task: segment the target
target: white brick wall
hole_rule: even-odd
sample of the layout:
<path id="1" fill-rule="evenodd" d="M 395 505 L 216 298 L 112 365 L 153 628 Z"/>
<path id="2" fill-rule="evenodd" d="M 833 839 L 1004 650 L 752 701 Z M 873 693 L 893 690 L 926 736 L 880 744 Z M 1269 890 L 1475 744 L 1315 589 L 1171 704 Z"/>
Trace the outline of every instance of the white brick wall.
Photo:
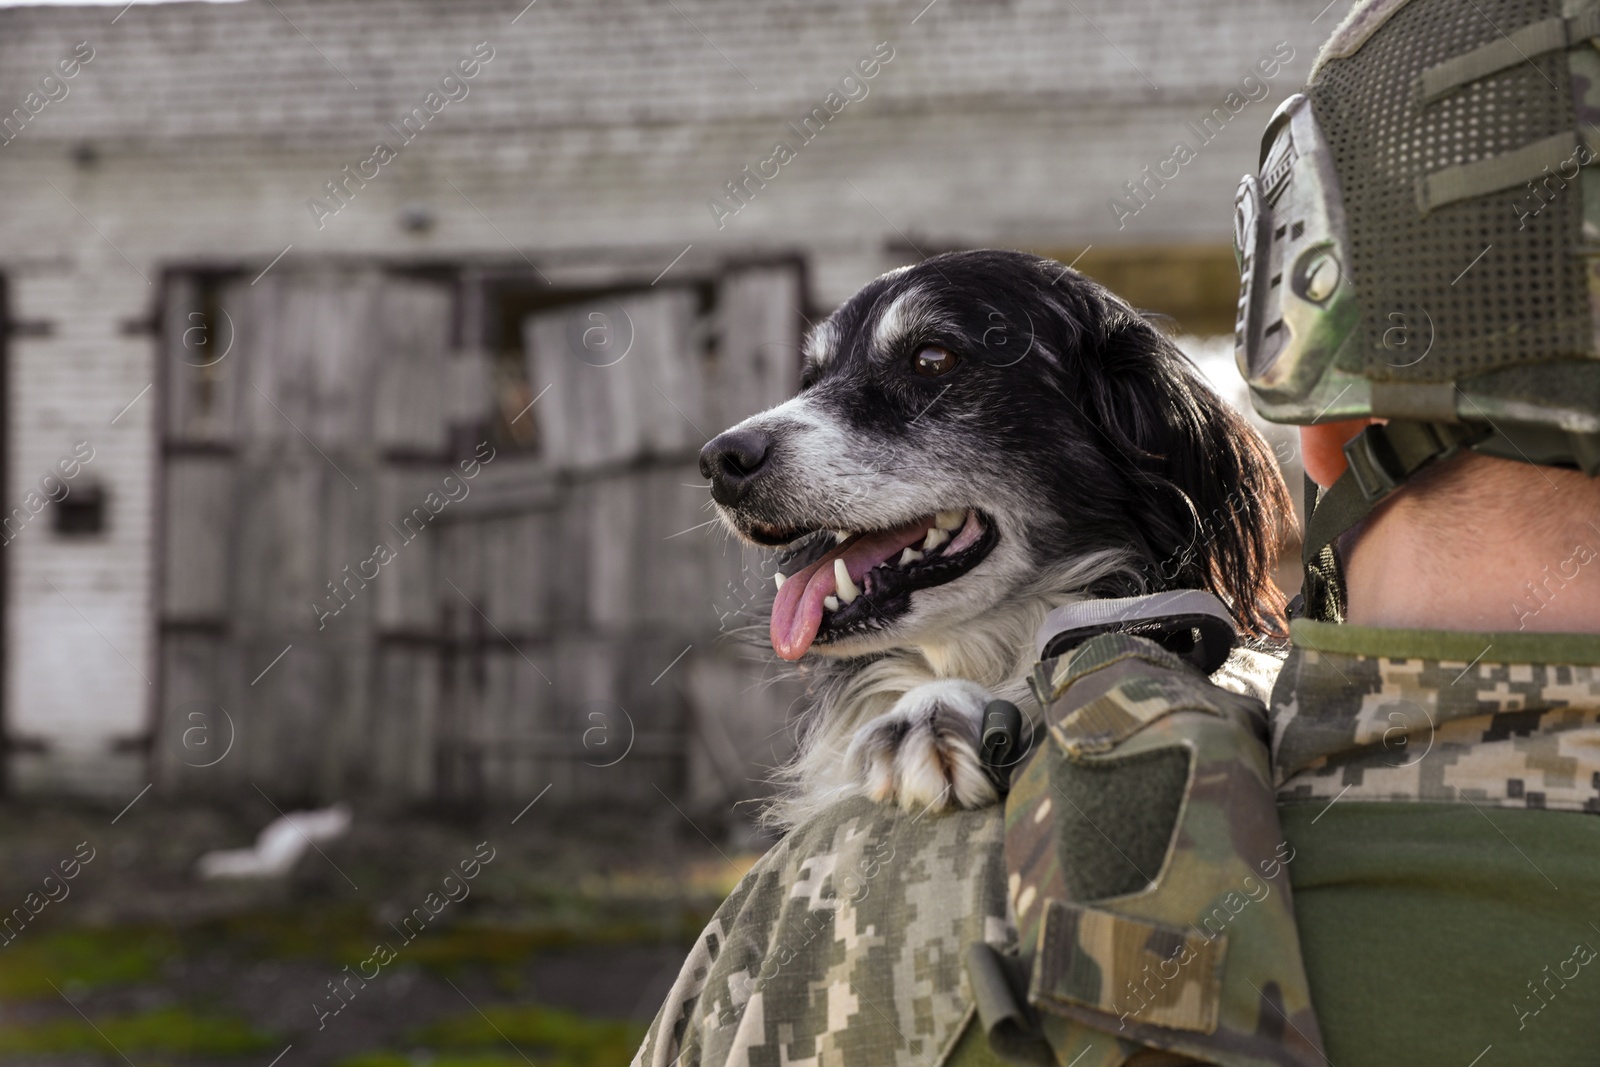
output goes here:
<path id="1" fill-rule="evenodd" d="M 10 346 L 8 510 L 83 441 L 93 449 L 93 458 L 68 485 L 76 492 L 97 481 L 110 492 L 106 533 L 66 539 L 52 531 L 55 504 L 48 505 L 3 549 L 7 592 L 6 631 L 9 636 L 4 694 L 9 733 L 20 741 L 43 740 L 51 747 L 43 756 L 25 754 L 11 765 L 17 789 L 25 791 L 66 786 L 80 793 L 130 797 L 141 787 L 142 760 L 134 753 L 110 757 L 116 742 L 141 735 L 151 711 L 153 667 L 150 482 L 155 470 L 152 394 L 147 394 L 112 425 L 111 420 L 151 382 L 150 341 L 119 336 L 118 321 L 142 315 L 150 298 L 149 286 L 107 249 L 118 270 L 98 250 L 86 249 L 81 265 L 18 272 L 10 293 L 13 314 L 21 320 L 53 322 L 53 336 L 14 339 Z"/>
<path id="2" fill-rule="evenodd" d="M 151 314 L 162 269 L 200 262 L 263 266 L 292 243 L 288 257 L 373 256 L 444 261 L 533 259 L 551 273 L 609 258 L 651 277 L 692 243 L 681 270 L 703 257 L 801 249 L 809 259 L 814 300 L 826 307 L 913 252 L 970 243 L 1070 248 L 1086 244 L 1227 241 L 1236 177 L 1254 164 L 1259 133 L 1275 103 L 1303 79 L 1316 43 L 1343 12 L 1278 0 L 1168 4 L 1119 0 L 941 0 L 911 23 L 926 2 L 676 0 L 677 5 L 636 0 L 541 0 L 511 25 L 524 0 L 279 0 L 271 4 L 185 4 L 115 7 L 0 9 L 0 118 L 79 40 L 97 54 L 0 154 L 0 268 L 11 283 L 12 318 L 53 323 L 52 337 L 14 337 L 9 345 L 8 490 L 14 498 L 81 438 L 97 449 L 91 472 L 111 489 L 110 532 L 97 542 L 61 542 L 41 518 L 5 552 L 8 581 L 5 712 L 12 734 L 50 741 L 51 754 L 13 761 L 18 786 L 132 794 L 145 774 L 138 758 L 105 756 L 114 740 L 139 734 L 151 715 L 150 689 L 111 646 L 153 677 L 152 500 L 157 462 L 153 391 L 112 427 L 109 419 L 157 375 L 151 338 L 123 335 L 119 323 Z M 1297 50 L 1265 101 L 1254 103 L 1120 231 L 1106 202 L 1222 99 L 1280 39 Z M 470 87 L 319 231 L 306 204 L 341 167 L 365 159 L 377 139 L 480 39 L 497 51 Z M 897 53 L 855 101 L 720 230 L 705 202 L 773 145 L 882 39 Z M 438 222 L 422 235 L 403 231 L 396 220 L 406 204 L 426 205 Z M 106 636 L 101 638 L 45 581 L 48 577 Z"/>

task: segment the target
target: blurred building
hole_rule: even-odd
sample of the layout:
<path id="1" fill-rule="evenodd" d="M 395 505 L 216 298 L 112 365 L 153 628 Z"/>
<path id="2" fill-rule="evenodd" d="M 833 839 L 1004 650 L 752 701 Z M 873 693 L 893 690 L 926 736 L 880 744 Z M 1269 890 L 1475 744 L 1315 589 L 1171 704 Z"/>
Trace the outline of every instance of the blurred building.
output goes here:
<path id="1" fill-rule="evenodd" d="M 784 753 L 784 720 L 796 692 L 732 632 L 765 622 L 747 606 L 766 589 L 758 561 L 710 526 L 694 458 L 706 437 L 792 391 L 805 324 L 880 271 L 946 248 L 999 244 L 1058 254 L 1194 335 L 1232 330 L 1231 195 L 1274 105 L 1304 79 L 1313 49 L 1341 12 L 1280 0 L 1127 5 L 1113 0 L 745 3 L 711 0 L 253 0 L 245 3 L 0 9 L 0 248 L 4 333 L 3 742 L 7 789 L 130 797 L 146 785 L 216 794 L 257 790 L 286 803 L 344 795 L 469 802 L 608 796 L 726 807 Z"/>

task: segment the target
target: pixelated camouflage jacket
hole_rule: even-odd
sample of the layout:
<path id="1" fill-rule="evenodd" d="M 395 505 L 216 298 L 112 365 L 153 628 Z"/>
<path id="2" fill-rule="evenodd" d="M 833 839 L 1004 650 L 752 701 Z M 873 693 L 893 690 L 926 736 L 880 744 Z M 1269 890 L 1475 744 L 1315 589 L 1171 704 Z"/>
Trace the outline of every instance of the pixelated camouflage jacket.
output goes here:
<path id="1" fill-rule="evenodd" d="M 1296 620 L 1292 625 L 1294 648 L 1281 673 L 1271 701 L 1274 777 L 1279 803 L 1314 801 L 1470 802 L 1482 805 L 1600 813 L 1600 635 L 1442 632 L 1381 629 Z"/>
<path id="2" fill-rule="evenodd" d="M 1020 948 L 1015 960 L 982 948 L 975 951 L 995 978 L 979 982 L 979 1020 L 993 1046 L 1015 1056 L 1037 1055 L 1040 1036 L 1057 1065 L 1116 1067 L 1125 1064 L 1313 1065 L 1325 1062 L 1301 957 L 1287 867 L 1295 856 L 1280 832 L 1268 761 L 1265 706 L 1258 700 L 1220 688 L 1183 660 L 1142 637 L 1108 632 L 1038 666 L 1032 683 L 1049 725 L 1047 740 L 1014 781 L 1006 805 L 1006 856 Z"/>
<path id="3" fill-rule="evenodd" d="M 919 817 L 858 797 L 842 801 L 793 831 L 759 860 L 720 907 L 693 947 L 633 1062 L 636 1067 L 933 1067 L 944 1062 L 971 1018 L 973 999 L 962 953 L 973 941 L 1014 948 L 1014 932 L 1006 913 L 1002 818 L 999 807 Z"/>

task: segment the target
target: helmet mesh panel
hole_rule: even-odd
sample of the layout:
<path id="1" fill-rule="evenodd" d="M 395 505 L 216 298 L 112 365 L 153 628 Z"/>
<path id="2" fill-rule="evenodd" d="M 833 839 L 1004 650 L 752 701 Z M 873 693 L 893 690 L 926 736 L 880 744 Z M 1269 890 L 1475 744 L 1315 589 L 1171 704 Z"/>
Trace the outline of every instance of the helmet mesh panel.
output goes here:
<path id="1" fill-rule="evenodd" d="M 1424 217 L 1415 198 L 1418 176 L 1510 152 L 1546 136 L 1576 129 L 1566 53 L 1548 53 L 1467 85 L 1423 108 L 1418 72 L 1540 19 L 1561 15 L 1561 0 L 1411 0 L 1351 57 L 1329 61 L 1307 92 L 1332 151 L 1342 187 L 1349 238 L 1349 272 L 1357 290 L 1365 331 L 1360 365 L 1345 368 L 1379 381 L 1446 382 L 1509 365 L 1587 356 L 1594 349 L 1580 240 L 1582 213 L 1582 181 L 1551 182 L 1544 209 L 1525 221 L 1518 211 L 1538 206 L 1529 187 L 1522 185 L 1436 208 Z M 1548 160 L 1552 174 L 1562 158 Z"/>

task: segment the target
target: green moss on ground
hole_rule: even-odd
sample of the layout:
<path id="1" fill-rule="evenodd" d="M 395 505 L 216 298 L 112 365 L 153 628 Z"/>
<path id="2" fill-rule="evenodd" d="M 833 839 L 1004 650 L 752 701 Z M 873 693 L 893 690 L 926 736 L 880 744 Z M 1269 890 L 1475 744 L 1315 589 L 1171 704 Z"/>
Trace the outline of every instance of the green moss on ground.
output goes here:
<path id="1" fill-rule="evenodd" d="M 524 1067 L 530 1059 L 542 1067 L 612 1067 L 629 1061 L 643 1038 L 645 1026 L 625 1021 L 592 1019 L 565 1010 L 541 1006 L 493 1006 L 441 1020 L 407 1034 L 409 1050 L 372 1052 L 343 1061 L 339 1067 L 415 1067 L 419 1062 L 434 1067 Z"/>
<path id="2" fill-rule="evenodd" d="M 0 1027 L 0 1063 L 47 1055 L 93 1054 L 120 1064 L 119 1051 L 145 1067 L 197 1057 L 224 1062 L 281 1047 L 284 1040 L 209 1002 L 185 998 L 158 1010 L 132 1014 L 107 1014 L 81 995 L 129 987 L 166 985 L 169 965 L 187 959 L 216 956 L 242 968 L 254 960 L 309 960 L 335 967 L 368 959 L 380 941 L 397 953 L 396 963 L 458 980 L 475 974 L 490 977 L 502 993 L 513 997 L 523 981 L 523 964 L 542 953 L 571 947 L 662 943 L 665 938 L 689 942 L 707 919 L 697 900 L 666 909 L 633 891 L 604 896 L 546 891 L 540 908 L 522 912 L 522 923 L 498 925 L 444 911 L 410 942 L 375 916 L 366 902 L 321 902 L 318 907 L 262 909 L 172 926 L 148 924 L 30 928 L 0 948 L 0 1001 L 53 1001 L 52 1018 Z M 382 1041 L 390 1047 L 349 1060 L 346 1067 L 526 1067 L 528 1057 L 541 1067 L 601 1067 L 628 1062 L 642 1037 L 642 1026 L 542 1006 L 484 1008 L 487 1018 L 474 1012 Z M 62 995 L 89 1012 L 92 1023 L 66 1009 Z"/>
<path id="3" fill-rule="evenodd" d="M 60 928 L 52 930 L 27 930 L 0 951 L 0 998 L 18 999 L 57 996 L 57 987 L 69 984 L 74 988 L 87 989 L 140 982 L 157 973 L 165 961 L 179 951 L 178 941 L 169 932 L 151 928 L 121 927 L 117 928 Z"/>
<path id="4" fill-rule="evenodd" d="M 0 1029 L 0 1055 L 93 1052 L 100 1053 L 239 1056 L 273 1047 L 275 1038 L 234 1017 L 211 1014 L 201 1015 L 181 1006 L 170 1006 L 144 1013 L 103 1017 L 93 1021 L 80 1017 L 66 1017 L 35 1023 L 12 1023 Z"/>

